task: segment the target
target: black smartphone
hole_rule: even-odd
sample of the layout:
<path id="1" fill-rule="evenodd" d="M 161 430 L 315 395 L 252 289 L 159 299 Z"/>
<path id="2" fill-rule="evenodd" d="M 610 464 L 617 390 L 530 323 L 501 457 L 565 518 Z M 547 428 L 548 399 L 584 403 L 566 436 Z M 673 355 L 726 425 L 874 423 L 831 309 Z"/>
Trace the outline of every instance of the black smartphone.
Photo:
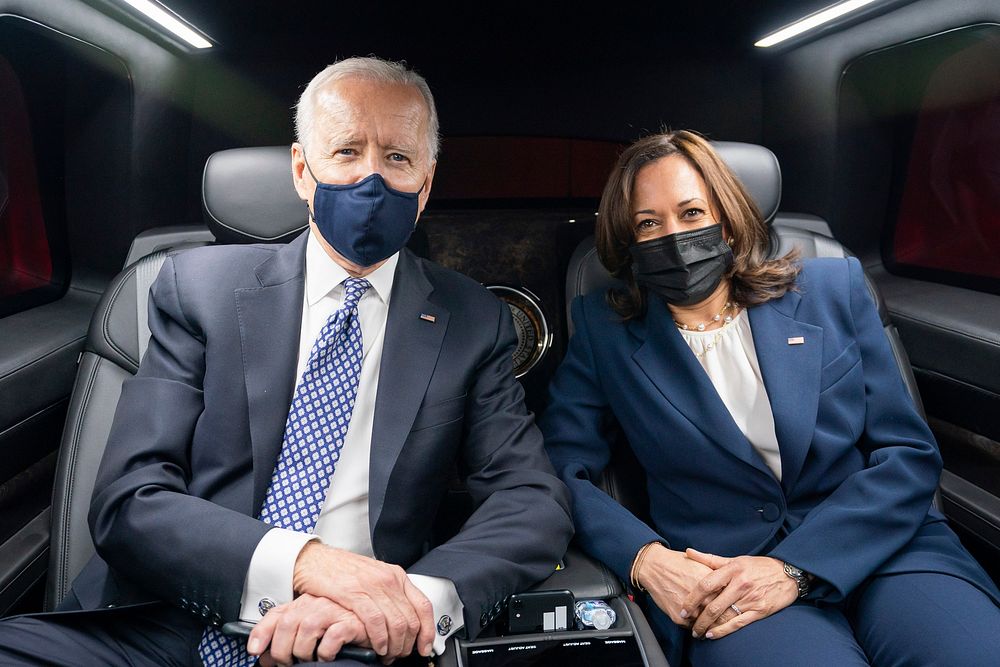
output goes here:
<path id="1" fill-rule="evenodd" d="M 366 663 L 374 664 L 378 663 L 378 656 L 374 650 L 347 644 L 342 647 L 336 658 L 339 659 L 350 659 Z M 255 626 L 251 623 L 242 621 L 235 621 L 224 624 L 221 628 L 223 634 L 230 637 L 240 638 L 246 640 Z"/>
<path id="2" fill-rule="evenodd" d="M 508 603 L 508 633 L 515 634 L 562 631 L 574 628 L 574 595 L 568 590 L 552 590 L 515 594 L 510 596 Z"/>

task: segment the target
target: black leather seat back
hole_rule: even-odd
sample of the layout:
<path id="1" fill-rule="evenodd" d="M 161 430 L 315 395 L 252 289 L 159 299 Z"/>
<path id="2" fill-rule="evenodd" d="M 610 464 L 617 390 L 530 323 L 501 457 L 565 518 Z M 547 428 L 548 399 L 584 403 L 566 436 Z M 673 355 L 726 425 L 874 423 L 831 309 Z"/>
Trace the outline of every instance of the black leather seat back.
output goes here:
<path id="1" fill-rule="evenodd" d="M 713 142 L 714 148 L 747 188 L 772 230 L 772 256 L 780 256 L 797 247 L 801 257 L 844 257 L 851 253 L 828 234 L 828 226 L 821 220 L 807 216 L 784 215 L 777 212 L 781 190 L 780 168 L 774 154 L 764 147 L 732 142 Z M 648 497 L 646 490 L 645 474 L 624 438 L 619 435 L 610 461 L 598 485 L 640 518 L 648 518 Z M 592 236 L 579 243 L 571 258 L 567 272 L 566 288 L 567 320 L 572 335 L 572 321 L 568 310 L 576 296 L 623 285 L 606 271 L 599 259 Z M 875 303 L 903 380 L 920 413 L 924 415 L 922 403 L 909 360 L 896 329 L 890 320 L 887 307 L 875 284 L 866 274 L 866 283 Z"/>
<path id="2" fill-rule="evenodd" d="M 123 382 L 136 372 L 139 362 L 139 344 L 137 320 L 136 271 L 146 260 L 141 260 L 127 268 L 112 281 L 102 298 L 92 318 L 84 350 L 80 358 L 61 443 L 53 495 L 50 558 L 45 604 L 47 611 L 57 605 L 68 590 L 70 584 L 94 552 L 87 519 L 95 479 L 109 433 Z"/>
<path id="3" fill-rule="evenodd" d="M 196 227 L 153 229 L 139 236 L 133 246 L 153 250 L 125 268 L 109 285 L 93 316 L 72 393 L 60 449 L 53 495 L 50 561 L 44 608 L 55 607 L 68 590 L 71 582 L 94 553 L 87 517 L 96 476 L 111 427 L 123 383 L 136 372 L 149 334 L 144 325 L 147 291 L 167 251 L 208 243 L 212 237 L 226 243 L 275 242 L 287 241 L 307 227 L 307 210 L 292 186 L 288 146 L 226 150 L 215 154 L 207 161 L 203 178 L 203 199 L 208 230 Z"/>

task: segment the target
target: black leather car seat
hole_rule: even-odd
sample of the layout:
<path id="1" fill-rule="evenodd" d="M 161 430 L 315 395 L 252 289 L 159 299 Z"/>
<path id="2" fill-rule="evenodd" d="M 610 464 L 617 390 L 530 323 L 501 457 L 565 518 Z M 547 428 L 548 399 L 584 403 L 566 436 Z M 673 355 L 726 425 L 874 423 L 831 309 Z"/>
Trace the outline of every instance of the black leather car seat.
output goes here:
<path id="1" fill-rule="evenodd" d="M 145 315 L 148 291 L 168 252 L 213 242 L 230 243 L 284 242 L 306 229 L 307 211 L 292 185 L 287 146 L 227 150 L 213 154 L 206 163 L 203 178 L 203 202 L 208 228 L 195 226 L 162 228 L 146 231 L 135 239 L 125 269 L 110 283 L 93 316 L 72 393 L 58 459 L 52 505 L 50 560 L 44 608 L 53 609 L 67 592 L 72 581 L 95 551 L 86 521 L 96 476 L 113 420 L 122 384 L 136 372 L 149 336 Z"/>
<path id="2" fill-rule="evenodd" d="M 781 191 L 781 172 L 776 156 L 765 147 L 747 143 L 718 141 L 711 143 L 722 158 L 747 188 L 772 231 L 772 256 L 781 256 L 796 247 L 802 257 L 844 257 L 850 254 L 829 232 L 826 222 L 812 216 L 778 213 Z M 602 488 L 620 503 L 642 518 L 648 518 L 648 498 L 646 494 L 645 475 L 627 443 L 620 442 L 613 448 L 612 457 L 601 481 Z M 577 246 L 569 262 L 566 285 L 567 320 L 572 334 L 572 323 L 569 312 L 573 299 L 581 295 L 622 285 L 609 274 L 599 260 L 593 237 L 587 237 Z M 910 363 L 896 328 L 892 323 L 885 303 L 874 282 L 866 275 L 867 286 L 877 306 L 881 320 L 904 382 L 921 415 L 925 415 Z"/>

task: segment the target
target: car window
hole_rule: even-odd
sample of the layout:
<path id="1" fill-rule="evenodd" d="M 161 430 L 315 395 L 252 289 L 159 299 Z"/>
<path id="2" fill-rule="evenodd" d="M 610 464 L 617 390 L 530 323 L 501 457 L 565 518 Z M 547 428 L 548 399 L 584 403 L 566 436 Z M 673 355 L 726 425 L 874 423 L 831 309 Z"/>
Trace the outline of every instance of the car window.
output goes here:
<path id="1" fill-rule="evenodd" d="M 882 254 L 890 270 L 898 274 L 1000 293 L 1000 267 L 995 260 L 1000 254 L 1000 68 L 1000 25 L 976 25 L 920 39 L 865 55 L 850 65 L 844 77 L 844 87 L 866 107 L 869 122 L 882 128 L 881 136 L 891 141 L 892 183 Z"/>

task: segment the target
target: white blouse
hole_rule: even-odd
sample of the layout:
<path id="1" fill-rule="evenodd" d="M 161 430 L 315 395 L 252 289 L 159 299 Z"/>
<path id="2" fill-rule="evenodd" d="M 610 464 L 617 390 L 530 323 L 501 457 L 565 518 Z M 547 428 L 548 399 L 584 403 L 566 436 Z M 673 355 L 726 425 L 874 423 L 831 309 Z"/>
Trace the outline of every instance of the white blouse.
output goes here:
<path id="1" fill-rule="evenodd" d="M 781 463 L 773 416 L 761 374 L 746 310 L 742 310 L 731 322 L 718 329 L 707 331 L 680 330 L 681 335 L 706 372 L 723 402 L 737 425 L 780 482 L 781 478 Z"/>

